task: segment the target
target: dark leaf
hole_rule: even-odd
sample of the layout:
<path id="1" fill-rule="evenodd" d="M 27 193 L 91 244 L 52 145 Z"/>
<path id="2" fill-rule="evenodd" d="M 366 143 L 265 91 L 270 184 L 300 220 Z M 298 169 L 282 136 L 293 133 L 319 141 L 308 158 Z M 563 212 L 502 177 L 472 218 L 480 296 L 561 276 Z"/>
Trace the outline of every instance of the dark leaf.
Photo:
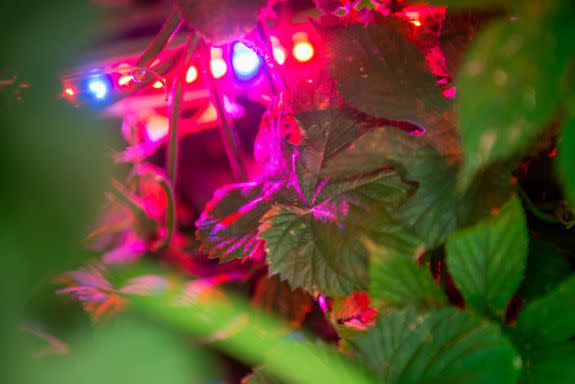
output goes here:
<path id="1" fill-rule="evenodd" d="M 526 384 L 545 384 L 549 383 L 560 384 L 565 384 L 572 383 L 575 376 L 575 343 L 571 342 L 541 348 L 526 353 L 524 357 L 525 363 L 525 367 L 519 382 Z"/>

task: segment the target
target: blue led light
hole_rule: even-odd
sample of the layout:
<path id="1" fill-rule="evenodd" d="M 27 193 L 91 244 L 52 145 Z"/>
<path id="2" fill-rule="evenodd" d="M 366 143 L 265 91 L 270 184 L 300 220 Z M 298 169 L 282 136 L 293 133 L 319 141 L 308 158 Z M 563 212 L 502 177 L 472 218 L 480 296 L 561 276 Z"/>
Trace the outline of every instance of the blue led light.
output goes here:
<path id="1" fill-rule="evenodd" d="M 108 96 L 109 92 L 109 83 L 104 80 L 100 78 L 94 78 L 89 80 L 87 84 L 88 90 L 97 100 L 104 100 Z"/>
<path id="2" fill-rule="evenodd" d="M 262 62 L 260 57 L 251 49 L 242 43 L 240 42 L 236 42 L 233 47 L 232 52 L 232 66 L 237 77 L 241 80 L 249 80 L 255 77 L 259 73 Z"/>

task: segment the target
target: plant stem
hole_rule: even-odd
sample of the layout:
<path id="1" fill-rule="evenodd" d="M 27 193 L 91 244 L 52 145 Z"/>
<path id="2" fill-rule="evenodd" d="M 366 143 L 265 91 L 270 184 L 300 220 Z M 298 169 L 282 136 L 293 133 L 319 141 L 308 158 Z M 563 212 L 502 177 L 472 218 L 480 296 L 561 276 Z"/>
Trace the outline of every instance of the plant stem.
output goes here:
<path id="1" fill-rule="evenodd" d="M 112 179 L 111 182 L 113 189 L 112 191 L 115 197 L 121 202 L 128 206 L 134 215 L 142 222 L 148 225 L 151 221 L 145 210 L 136 202 L 134 198 L 131 194 L 118 180 Z"/>
<path id="2" fill-rule="evenodd" d="M 160 244 L 157 247 L 158 250 L 163 249 L 170 245 L 174 235 L 176 228 L 177 221 L 176 214 L 176 208 L 174 192 L 171 186 L 169 181 L 164 177 L 160 175 L 156 175 L 156 180 L 160 185 L 163 189 L 165 193 L 167 198 L 167 202 L 166 221 L 167 234 Z"/>
<path id="3" fill-rule="evenodd" d="M 150 66 L 162 50 L 178 30 L 182 23 L 182 17 L 178 8 L 174 8 L 162 26 L 160 30 L 154 39 L 146 49 L 136 64 L 135 67 L 144 67 L 146 68 Z"/>
<path id="4" fill-rule="evenodd" d="M 199 35 L 195 34 L 190 37 L 182 55 L 175 79 L 171 91 L 171 99 L 169 105 L 169 139 L 167 153 L 167 174 L 173 188 L 176 188 L 177 176 L 178 150 L 178 123 L 185 79 L 187 69 L 190 65 L 191 59 L 199 41 Z"/>
<path id="5" fill-rule="evenodd" d="M 265 52 L 266 57 L 264 61 L 265 65 L 265 73 L 271 88 L 273 94 L 278 95 L 280 89 L 284 89 L 285 85 L 285 81 L 283 81 L 283 73 L 280 68 L 276 68 L 280 80 L 273 76 L 273 68 L 270 64 L 270 60 L 275 60 L 273 53 L 273 47 L 271 41 L 264 25 L 262 21 L 260 20 L 257 25 L 257 31 L 261 40 L 262 40 L 264 44 Z"/>
<path id="6" fill-rule="evenodd" d="M 203 72 L 204 78 L 208 86 L 213 104 L 217 112 L 219 123 L 219 130 L 234 177 L 238 181 L 244 181 L 248 178 L 245 166 L 243 162 L 243 155 L 237 134 L 234 129 L 233 123 L 227 118 L 223 104 L 222 96 L 217 88 L 215 80 L 212 75 L 210 69 L 210 64 L 209 46 L 205 62 L 203 66 Z"/>

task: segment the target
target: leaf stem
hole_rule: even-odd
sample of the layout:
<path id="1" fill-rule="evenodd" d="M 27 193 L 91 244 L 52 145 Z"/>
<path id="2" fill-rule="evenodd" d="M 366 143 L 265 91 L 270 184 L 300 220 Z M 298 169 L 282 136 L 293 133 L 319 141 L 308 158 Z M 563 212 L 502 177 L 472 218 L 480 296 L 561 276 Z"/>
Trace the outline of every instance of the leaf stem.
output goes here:
<path id="1" fill-rule="evenodd" d="M 160 185 L 163 189 L 167 198 L 166 223 L 167 233 L 165 237 L 162 241 L 156 248 L 158 250 L 164 249 L 170 245 L 174 235 L 176 228 L 177 221 L 176 210 L 175 197 L 173 189 L 168 180 L 164 177 L 160 175 L 156 175 L 156 180 Z"/>
<path id="2" fill-rule="evenodd" d="M 240 143 L 232 122 L 227 117 L 223 104 L 222 96 L 217 88 L 215 80 L 209 69 L 210 54 L 205 54 L 206 59 L 203 66 L 203 76 L 208 86 L 213 104 L 217 112 L 219 123 L 219 130 L 234 177 L 238 181 L 244 181 L 248 178 L 245 166 L 243 162 L 244 157 L 242 152 Z"/>
<path id="3" fill-rule="evenodd" d="M 137 67 L 144 67 L 146 68 L 150 66 L 162 50 L 179 29 L 183 20 L 180 12 L 178 8 L 174 8 L 162 26 L 160 30 L 154 39 L 146 49 L 135 65 Z"/>
<path id="4" fill-rule="evenodd" d="M 183 91 L 183 86 L 185 82 L 186 71 L 190 63 L 191 59 L 199 41 L 199 36 L 195 34 L 190 37 L 182 55 L 175 79 L 171 89 L 171 96 L 169 106 L 169 138 L 167 154 L 167 172 L 168 178 L 173 188 L 175 188 L 177 180 L 178 144 L 178 124 Z"/>

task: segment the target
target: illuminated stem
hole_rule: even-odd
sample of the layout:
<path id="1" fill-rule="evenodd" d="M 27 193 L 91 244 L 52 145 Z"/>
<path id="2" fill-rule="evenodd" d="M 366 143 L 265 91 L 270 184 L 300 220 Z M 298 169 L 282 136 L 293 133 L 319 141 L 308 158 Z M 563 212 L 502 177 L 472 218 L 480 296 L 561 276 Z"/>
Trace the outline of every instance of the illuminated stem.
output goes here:
<path id="1" fill-rule="evenodd" d="M 266 56 L 265 65 L 265 73 L 269 83 L 272 91 L 274 95 L 279 95 L 279 90 L 285 88 L 285 81 L 283 81 L 283 73 L 278 67 L 276 71 L 280 79 L 273 76 L 273 72 L 274 68 L 270 64 L 269 60 L 275 60 L 273 53 L 273 47 L 271 41 L 264 25 L 262 21 L 260 20 L 257 25 L 257 31 L 261 40 L 263 41 L 265 49 Z M 276 84 L 279 82 L 281 84 Z"/>
<path id="2" fill-rule="evenodd" d="M 186 71 L 190 64 L 192 56 L 199 41 L 199 36 L 196 34 L 190 37 L 180 60 L 180 64 L 171 90 L 171 97 L 169 105 L 169 139 L 167 153 L 167 174 L 173 188 L 175 188 L 177 180 L 178 146 L 178 124 L 183 91 L 183 87 L 185 82 Z"/>
<path id="3" fill-rule="evenodd" d="M 222 96 L 217 88 L 215 80 L 210 71 L 210 59 L 209 54 L 205 54 L 207 59 L 203 68 L 203 74 L 209 89 L 212 101 L 217 113 L 219 122 L 219 129 L 220 135 L 223 141 L 227 157 L 233 174 L 236 181 L 244 181 L 248 178 L 245 166 L 243 162 L 243 155 L 237 134 L 234 129 L 233 123 L 228 119 L 224 109 Z"/>
<path id="4" fill-rule="evenodd" d="M 182 17 L 179 9 L 175 8 L 171 13 L 150 45 L 146 49 L 136 64 L 135 67 L 149 67 L 157 57 L 162 50 L 178 30 L 182 23 Z"/>
<path id="5" fill-rule="evenodd" d="M 176 216 L 176 208 L 175 197 L 173 189 L 167 179 L 160 175 L 156 176 L 156 180 L 160 185 L 163 189 L 167 198 L 166 224 L 167 232 L 165 237 L 161 243 L 157 247 L 157 249 L 161 249 L 165 248 L 170 245 L 174 235 L 176 228 L 177 221 Z"/>

